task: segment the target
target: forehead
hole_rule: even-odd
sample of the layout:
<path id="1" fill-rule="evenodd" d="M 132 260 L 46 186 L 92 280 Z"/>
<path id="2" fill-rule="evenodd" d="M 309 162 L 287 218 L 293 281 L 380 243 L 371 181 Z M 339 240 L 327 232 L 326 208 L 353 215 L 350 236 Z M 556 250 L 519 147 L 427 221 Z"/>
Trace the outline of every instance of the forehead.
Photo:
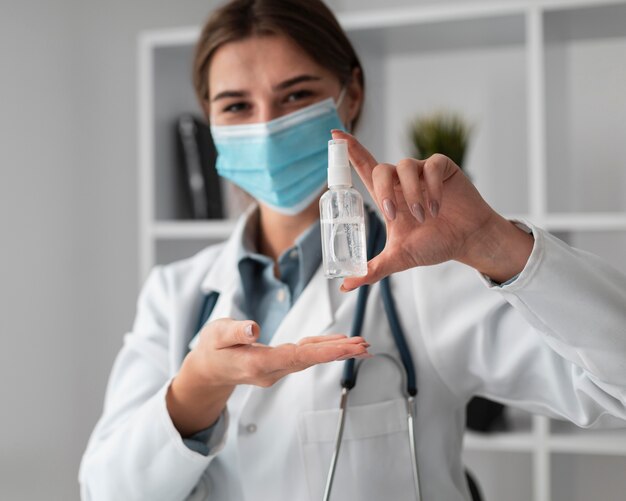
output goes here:
<path id="1" fill-rule="evenodd" d="M 212 57 L 209 68 L 208 81 L 211 96 L 226 90 L 243 89 L 260 86 L 272 86 L 292 77 L 306 73 L 326 78 L 333 78 L 332 73 L 316 62 L 299 46 L 292 40 L 285 35 L 270 35 L 252 36 L 245 39 L 227 43 L 218 48 Z"/>

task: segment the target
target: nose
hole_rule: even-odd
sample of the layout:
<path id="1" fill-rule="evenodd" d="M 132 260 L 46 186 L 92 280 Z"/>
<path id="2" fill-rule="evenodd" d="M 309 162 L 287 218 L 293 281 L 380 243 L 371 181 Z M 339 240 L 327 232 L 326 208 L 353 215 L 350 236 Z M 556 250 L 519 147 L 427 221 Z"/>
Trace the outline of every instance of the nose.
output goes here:
<path id="1" fill-rule="evenodd" d="M 278 118 L 284 114 L 284 112 L 274 101 L 270 100 L 264 100 L 257 105 L 258 115 L 254 118 L 259 122 L 267 122 L 272 120 Z"/>

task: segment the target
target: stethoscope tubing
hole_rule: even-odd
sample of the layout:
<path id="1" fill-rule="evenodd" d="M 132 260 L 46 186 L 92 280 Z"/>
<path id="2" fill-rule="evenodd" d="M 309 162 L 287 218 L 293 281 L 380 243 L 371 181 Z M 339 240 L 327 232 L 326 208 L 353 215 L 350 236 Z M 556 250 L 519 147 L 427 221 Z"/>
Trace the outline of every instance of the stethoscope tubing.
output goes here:
<path id="1" fill-rule="evenodd" d="M 393 356 L 386 354 L 377 355 L 389 358 L 400 369 L 403 375 L 403 389 L 406 395 L 407 413 L 407 426 L 408 430 L 412 472 L 417 501 L 422 501 L 415 437 L 415 398 L 417 391 L 416 372 L 404 333 L 398 317 L 389 282 L 389 278 L 385 277 L 381 282 L 381 294 L 385 311 L 393 337 L 401 359 L 401 365 Z M 364 361 L 357 366 L 354 359 L 350 359 L 345 362 L 341 383 L 340 413 L 335 440 L 335 445 L 328 472 L 324 493 L 323 501 L 329 501 L 335 476 L 345 425 L 349 392 L 355 386 L 359 368 Z M 370 259 L 384 249 L 385 239 L 381 237 L 382 225 L 373 211 L 370 211 L 370 237 L 368 243 L 368 255 Z M 351 336 L 357 336 L 361 335 L 365 314 L 366 305 L 369 293 L 369 285 L 359 287 L 356 309 L 351 331 Z"/>
<path id="2" fill-rule="evenodd" d="M 333 453 L 329 467 L 324 492 L 323 501 L 329 501 L 336 472 L 338 462 L 339 454 L 341 448 L 348 406 L 348 399 L 351 388 L 346 387 L 342 387 L 339 410 L 339 417 L 335 440 Z M 420 483 L 417 456 L 415 434 L 415 397 L 405 392 L 407 428 L 410 450 L 412 475 L 416 497 L 416 501 L 422 501 L 421 487 Z M 401 372 L 403 380 L 401 387 L 405 391 L 407 387 L 407 376 L 403 366 L 396 358 L 389 354 L 385 353 L 381 353 L 376 357 L 387 359 L 393 363 Z M 366 360 L 363 360 L 356 364 L 354 369 L 357 374 Z"/>
<path id="3" fill-rule="evenodd" d="M 345 423 L 345 419 L 347 407 L 347 401 L 349 390 L 348 388 L 344 387 L 341 392 L 340 407 L 340 413 L 338 426 L 336 434 L 334 450 L 330 465 L 329 472 L 326 483 L 323 500 L 327 501 L 329 500 L 336 470 L 337 461 L 339 456 Z"/>

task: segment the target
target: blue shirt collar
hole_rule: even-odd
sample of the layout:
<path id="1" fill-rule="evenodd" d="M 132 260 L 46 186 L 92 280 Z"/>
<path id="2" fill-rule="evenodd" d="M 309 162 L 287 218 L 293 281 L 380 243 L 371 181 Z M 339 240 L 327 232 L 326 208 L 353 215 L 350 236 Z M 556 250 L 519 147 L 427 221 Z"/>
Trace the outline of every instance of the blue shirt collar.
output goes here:
<path id="1" fill-rule="evenodd" d="M 277 260 L 280 273 L 280 280 L 289 286 L 292 296 L 292 302 L 302 292 L 320 265 L 322 258 L 320 223 L 318 219 L 296 238 L 294 245 L 282 253 Z M 259 227 L 259 213 L 258 209 L 251 213 L 245 225 L 241 240 L 237 248 L 237 261 L 244 292 L 246 296 L 256 291 L 255 281 L 260 274 L 265 281 L 273 278 L 273 260 L 267 256 L 260 254 L 256 245 Z M 258 274 L 253 272 L 255 269 L 262 272 Z M 294 269 L 293 265 L 295 260 L 297 265 Z"/>

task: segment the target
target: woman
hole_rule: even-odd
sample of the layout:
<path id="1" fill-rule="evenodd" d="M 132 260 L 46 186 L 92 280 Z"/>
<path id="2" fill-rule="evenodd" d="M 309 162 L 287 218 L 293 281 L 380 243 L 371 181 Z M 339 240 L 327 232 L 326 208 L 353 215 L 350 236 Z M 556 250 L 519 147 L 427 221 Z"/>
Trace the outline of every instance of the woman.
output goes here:
<path id="1" fill-rule="evenodd" d="M 136 321 L 113 368 L 103 413 L 83 459 L 80 476 L 83 499 L 321 500 L 337 428 L 342 359 L 365 358 L 357 386 L 351 392 L 344 438 L 332 492 L 333 499 L 416 499 L 400 371 L 377 353 L 398 354 L 384 313 L 378 281 L 391 274 L 391 287 L 417 373 L 415 440 L 422 500 L 469 500 L 461 459 L 465 403 L 476 394 L 528 410 L 570 420 L 581 426 L 624 424 L 626 395 L 626 279 L 593 256 L 570 248 L 539 229 L 509 222 L 493 211 L 452 161 L 438 154 L 426 160 L 404 159 L 395 164 L 380 163 L 349 133 L 357 124 L 364 97 L 364 80 L 359 60 L 332 14 L 317 0 L 233 0 L 212 15 L 202 32 L 196 54 L 193 80 L 219 150 L 218 171 L 249 192 L 259 202 L 243 216 L 228 243 L 207 248 L 190 259 L 153 270 L 140 296 Z M 332 138 L 348 140 L 351 161 L 383 214 L 388 237 L 383 251 L 369 262 L 366 277 L 345 279 L 341 291 L 321 273 L 318 204 L 325 176 L 324 152 L 333 127 Z M 356 287 L 372 283 L 362 337 L 346 338 L 355 315 Z"/>

